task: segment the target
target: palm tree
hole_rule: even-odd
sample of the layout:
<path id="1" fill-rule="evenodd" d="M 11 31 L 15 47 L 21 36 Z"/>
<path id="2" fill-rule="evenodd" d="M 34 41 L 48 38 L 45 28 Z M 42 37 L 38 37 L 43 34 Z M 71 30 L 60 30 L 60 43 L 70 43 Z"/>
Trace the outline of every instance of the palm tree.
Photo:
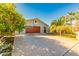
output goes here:
<path id="1" fill-rule="evenodd" d="M 61 25 L 65 25 L 66 21 L 66 17 L 65 16 L 61 16 L 61 18 L 60 16 L 58 20 L 52 20 L 51 25 L 58 25 L 56 26 Z"/>
<path id="2" fill-rule="evenodd" d="M 64 16 L 60 16 L 62 17 L 59 17 L 58 21 L 57 24 L 58 22 L 57 30 L 60 35 L 65 32 L 64 31 L 66 21 L 66 17 Z"/>
<path id="3" fill-rule="evenodd" d="M 65 25 L 66 21 L 66 17 L 64 16 L 60 16 L 62 17 L 59 17 L 58 21 L 58 25 Z"/>
<path id="4" fill-rule="evenodd" d="M 72 22 L 74 19 L 74 17 L 75 13 L 73 12 L 68 12 L 67 19 L 68 22 L 69 20 L 70 24 L 71 28 L 72 26 Z"/>
<path id="5" fill-rule="evenodd" d="M 49 28 L 50 32 L 56 32 L 57 20 L 52 20 L 51 24 Z"/>
<path id="6" fill-rule="evenodd" d="M 61 16 L 58 20 L 54 20 L 51 22 L 50 31 L 52 32 L 56 32 L 60 34 L 61 36 L 63 28 L 61 27 L 65 27 L 64 26 L 66 22 L 66 17 L 65 16 Z"/>
<path id="7" fill-rule="evenodd" d="M 51 25 L 57 25 L 57 20 L 52 20 Z"/>
<path id="8" fill-rule="evenodd" d="M 78 32 L 79 26 L 79 12 L 76 12 L 75 15 L 75 21 L 76 19 L 75 26 L 75 30 L 77 30 Z"/>

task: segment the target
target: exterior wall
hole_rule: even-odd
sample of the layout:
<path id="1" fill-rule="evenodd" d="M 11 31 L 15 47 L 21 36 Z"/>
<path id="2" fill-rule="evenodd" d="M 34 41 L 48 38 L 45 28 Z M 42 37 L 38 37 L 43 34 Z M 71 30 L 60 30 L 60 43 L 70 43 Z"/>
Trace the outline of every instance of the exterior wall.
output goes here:
<path id="1" fill-rule="evenodd" d="M 38 20 L 36 20 L 37 22 L 35 24 L 34 20 L 30 20 L 26 21 L 26 26 L 40 26 L 40 33 L 44 33 L 44 27 L 46 27 L 46 33 L 48 33 L 48 25 L 47 25 L 43 23 Z"/>
<path id="2" fill-rule="evenodd" d="M 28 22 L 27 20 L 25 26 L 33 26 L 34 25 L 33 21 L 28 20 Z"/>

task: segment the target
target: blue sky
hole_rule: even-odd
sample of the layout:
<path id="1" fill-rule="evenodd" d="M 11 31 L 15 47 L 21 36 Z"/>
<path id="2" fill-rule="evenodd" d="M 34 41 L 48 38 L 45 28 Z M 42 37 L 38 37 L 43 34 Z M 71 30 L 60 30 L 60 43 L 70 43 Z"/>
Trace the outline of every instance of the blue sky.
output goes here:
<path id="1" fill-rule="evenodd" d="M 46 23 L 50 25 L 51 21 L 54 19 L 58 19 L 58 17 L 67 15 L 67 12 L 75 11 L 73 12 L 78 11 L 79 7 L 79 4 L 75 3 L 17 3 L 16 6 L 17 11 L 21 14 L 27 19 L 34 18 L 38 18 L 45 22 Z"/>

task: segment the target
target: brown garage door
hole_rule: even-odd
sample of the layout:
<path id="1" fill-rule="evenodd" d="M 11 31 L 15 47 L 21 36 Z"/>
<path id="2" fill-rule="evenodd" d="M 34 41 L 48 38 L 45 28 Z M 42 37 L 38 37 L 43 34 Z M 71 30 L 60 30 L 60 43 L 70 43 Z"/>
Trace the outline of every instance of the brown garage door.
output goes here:
<path id="1" fill-rule="evenodd" d="M 26 33 L 40 33 L 40 26 L 30 26 L 26 28 Z"/>

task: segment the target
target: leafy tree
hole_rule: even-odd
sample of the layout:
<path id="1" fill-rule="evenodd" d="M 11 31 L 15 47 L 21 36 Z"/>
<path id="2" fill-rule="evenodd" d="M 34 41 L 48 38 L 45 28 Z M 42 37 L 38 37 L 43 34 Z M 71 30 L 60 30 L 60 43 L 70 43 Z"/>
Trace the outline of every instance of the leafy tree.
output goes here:
<path id="1" fill-rule="evenodd" d="M 3 3 L 1 4 L 0 5 L 0 35 L 4 36 L 5 35 L 10 35 L 8 34 L 12 35 L 12 33 L 14 33 L 16 31 L 21 31 L 24 26 L 25 22 L 24 18 L 21 16 L 23 15 L 21 15 L 16 11 L 15 6 L 14 4 L 7 4 L 9 3 L 5 4 L 7 3 Z"/>
<path id="2" fill-rule="evenodd" d="M 13 36 L 13 33 L 15 33 L 15 31 L 19 31 L 19 32 L 24 28 L 25 20 L 22 15 L 17 12 L 14 4 L 10 3 L 1 3 L 0 6 L 0 38 L 1 38 L 3 38 L 2 40 L 2 41 L 0 41 L 1 42 L 0 45 L 0 53 L 4 54 L 2 55 L 11 55 L 12 51 L 13 44 L 14 38 L 12 37 L 5 37 L 5 38 L 2 37 L 6 36 L 10 35 L 8 36 Z M 4 40 L 5 41 L 3 41 L 3 40 Z M 6 54 L 6 53 L 7 53 L 8 54 Z"/>

